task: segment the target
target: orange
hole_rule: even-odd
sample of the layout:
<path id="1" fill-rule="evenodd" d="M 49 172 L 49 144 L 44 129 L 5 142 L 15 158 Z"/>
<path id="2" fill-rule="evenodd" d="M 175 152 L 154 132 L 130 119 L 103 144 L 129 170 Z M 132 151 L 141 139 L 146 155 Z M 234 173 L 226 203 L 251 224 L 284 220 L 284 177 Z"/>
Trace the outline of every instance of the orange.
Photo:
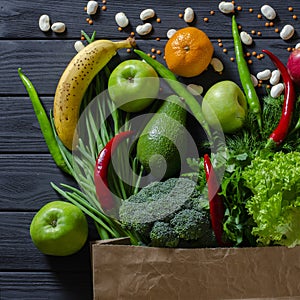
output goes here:
<path id="1" fill-rule="evenodd" d="M 214 50 L 213 46 L 211 42 L 206 33 L 199 29 L 194 27 L 188 27 L 177 30 L 175 33 L 167 42 L 165 48 L 165 55 L 166 63 L 168 67 L 171 71 L 177 75 L 185 77 L 192 77 L 196 76 L 200 74 L 205 70 L 206 70 L 212 58 Z"/>

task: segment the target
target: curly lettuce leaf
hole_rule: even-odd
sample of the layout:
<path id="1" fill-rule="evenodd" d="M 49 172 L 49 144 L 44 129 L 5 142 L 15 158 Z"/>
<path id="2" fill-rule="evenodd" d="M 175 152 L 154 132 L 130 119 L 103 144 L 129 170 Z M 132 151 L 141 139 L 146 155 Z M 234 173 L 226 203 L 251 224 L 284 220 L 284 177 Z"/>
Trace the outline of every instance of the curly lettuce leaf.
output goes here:
<path id="1" fill-rule="evenodd" d="M 263 245 L 270 245 L 275 244 L 293 247 L 300 244 L 300 152 L 291 152 L 286 154 L 282 152 L 274 153 L 273 158 L 266 159 L 258 156 L 252 162 L 242 173 L 246 185 L 254 195 L 247 200 L 246 207 L 256 224 L 252 230 L 252 234 L 257 236 L 257 241 Z"/>

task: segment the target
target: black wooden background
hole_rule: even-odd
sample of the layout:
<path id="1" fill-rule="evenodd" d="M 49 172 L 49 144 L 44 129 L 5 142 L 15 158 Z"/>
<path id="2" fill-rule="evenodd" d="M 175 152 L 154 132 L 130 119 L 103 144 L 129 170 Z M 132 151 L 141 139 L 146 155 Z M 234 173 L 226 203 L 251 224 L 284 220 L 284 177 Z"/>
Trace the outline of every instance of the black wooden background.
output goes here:
<path id="1" fill-rule="evenodd" d="M 49 201 L 56 200 L 59 196 L 51 189 L 50 182 L 75 184 L 70 177 L 65 175 L 55 166 L 44 142 L 28 96 L 16 72 L 20 66 L 34 84 L 47 110 L 51 109 L 56 85 L 66 65 L 75 53 L 74 42 L 80 38 L 80 29 L 85 30 L 89 34 L 96 29 L 98 38 L 123 39 L 140 24 L 139 15 L 144 8 L 154 8 L 160 21 L 152 20 L 154 31 L 146 37 L 137 37 L 137 44 L 143 51 L 150 52 L 152 48 L 163 50 L 167 39 L 165 34 L 170 27 L 177 29 L 188 25 L 178 16 L 189 5 L 195 10 L 196 18 L 192 25 L 204 30 L 213 42 L 216 56 L 223 61 L 225 69 L 222 75 L 214 73 L 211 69 L 198 77 L 185 80 L 186 83 L 195 83 L 203 85 L 206 91 L 209 86 L 220 80 L 229 79 L 239 82 L 236 64 L 229 59 L 234 56 L 231 32 L 231 15 L 225 15 L 219 12 L 218 7 L 219 1 L 156 1 L 117 1 L 107 0 L 105 11 L 100 8 L 104 5 L 99 0 L 99 10 L 91 26 L 86 21 L 87 15 L 83 8 L 88 1 L 54 0 L 50 1 L 0 0 L 0 102 L 1 106 L 0 123 L 0 204 L 0 299 L 92 299 L 92 287 L 89 248 L 88 244 L 78 253 L 68 257 L 52 257 L 41 254 L 31 242 L 29 231 L 30 222 L 36 211 Z M 300 27 L 298 19 L 294 19 L 292 15 L 300 14 L 300 4 L 299 0 L 271 1 L 278 15 L 272 27 L 265 26 L 266 19 L 257 18 L 262 1 L 236 1 L 236 7 L 241 5 L 241 10 L 237 12 L 237 20 L 247 32 L 254 30 L 262 35 L 253 34 L 254 44 L 245 50 L 260 53 L 263 48 L 270 49 L 286 63 L 289 53 L 286 48 L 295 46 L 299 41 Z M 62 34 L 40 32 L 38 21 L 41 14 L 48 14 L 52 22 L 61 21 L 67 25 L 67 31 Z M 292 24 L 297 32 L 290 41 L 283 41 L 275 31 L 275 27 L 280 29 L 287 24 Z M 120 32 L 114 20 L 115 13 L 124 11 L 130 20 L 131 28 Z M 261 60 L 251 56 L 253 63 L 250 67 L 253 74 L 266 68 L 275 69 L 268 57 Z M 91 222 L 89 240 L 97 238 L 96 232 Z M 118 52 L 123 58 L 130 57 L 125 49 Z M 157 59 L 163 62 L 163 54 L 157 55 Z M 219 46 L 218 39 L 222 39 L 223 47 Z M 293 12 L 289 11 L 287 7 L 294 7 Z M 222 52 L 225 47 L 228 53 Z M 264 89 L 258 89 L 260 94 Z M 207 16 L 208 22 L 203 21 Z M 213 10 L 215 15 L 209 14 Z M 253 12 L 248 12 L 251 7 Z"/>

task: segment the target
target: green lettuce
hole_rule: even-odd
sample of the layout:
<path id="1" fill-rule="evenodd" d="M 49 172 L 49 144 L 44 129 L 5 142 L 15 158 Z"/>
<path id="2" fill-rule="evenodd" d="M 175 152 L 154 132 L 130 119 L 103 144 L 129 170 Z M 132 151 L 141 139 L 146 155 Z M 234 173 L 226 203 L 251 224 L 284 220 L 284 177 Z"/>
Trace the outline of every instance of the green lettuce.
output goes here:
<path id="1" fill-rule="evenodd" d="M 245 185 L 252 191 L 253 195 L 246 201 L 246 208 L 256 224 L 252 230 L 252 234 L 257 237 L 257 242 L 262 245 L 283 245 L 289 247 L 293 247 L 300 244 L 300 152 L 288 152 L 290 153 L 276 152 L 272 158 L 265 158 L 258 156 L 252 160 L 252 163 L 244 169 L 242 176 L 245 181 Z"/>

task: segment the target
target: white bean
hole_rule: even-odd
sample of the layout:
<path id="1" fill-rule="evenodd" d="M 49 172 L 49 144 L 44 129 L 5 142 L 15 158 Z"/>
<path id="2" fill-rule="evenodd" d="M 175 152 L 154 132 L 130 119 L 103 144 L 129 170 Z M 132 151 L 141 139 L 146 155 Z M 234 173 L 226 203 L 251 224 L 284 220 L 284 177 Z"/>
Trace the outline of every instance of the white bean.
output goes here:
<path id="1" fill-rule="evenodd" d="M 187 7 L 184 12 L 184 17 L 183 15 L 184 20 L 186 23 L 190 23 L 193 22 L 194 18 L 194 12 L 192 8 L 191 7 Z"/>
<path id="2" fill-rule="evenodd" d="M 53 32 L 58 33 L 63 33 L 65 31 L 66 27 L 64 23 L 62 22 L 56 22 L 52 24 L 51 28 Z"/>
<path id="3" fill-rule="evenodd" d="M 136 32 L 140 35 L 146 35 L 150 33 L 152 29 L 152 24 L 150 23 L 146 23 L 142 25 L 138 25 L 136 28 Z"/>
<path id="4" fill-rule="evenodd" d="M 74 43 L 74 47 L 77 52 L 79 52 L 85 47 L 83 43 L 81 42 L 83 41 L 77 41 Z"/>
<path id="5" fill-rule="evenodd" d="M 257 74 L 256 76 L 258 80 L 269 80 L 271 76 L 271 70 L 267 69 L 265 69 L 265 70 L 258 73 Z"/>
<path id="6" fill-rule="evenodd" d="M 227 2 L 223 1 L 219 3 L 218 7 L 221 12 L 225 14 L 228 14 L 234 12 L 234 4 L 231 2 Z"/>
<path id="7" fill-rule="evenodd" d="M 263 5 L 261 8 L 261 12 L 264 16 L 266 18 L 269 20 L 272 20 L 276 18 L 276 13 L 274 9 L 269 5 Z"/>
<path id="8" fill-rule="evenodd" d="M 255 75 L 251 74 L 251 80 L 253 84 L 253 85 L 255 88 L 258 84 L 258 80 Z"/>
<path id="9" fill-rule="evenodd" d="M 270 93 L 271 97 L 276 98 L 280 96 L 284 90 L 284 85 L 283 83 L 279 83 L 273 86 L 272 87 Z"/>
<path id="10" fill-rule="evenodd" d="M 92 1 L 88 1 L 87 6 L 87 13 L 88 15 L 92 15 L 96 14 L 98 7 L 99 6 L 97 1 L 91 0 Z"/>
<path id="11" fill-rule="evenodd" d="M 213 58 L 212 58 L 210 63 L 212 66 L 214 70 L 215 71 L 219 73 L 221 73 L 222 72 L 224 68 L 223 64 L 221 60 L 215 57 Z"/>
<path id="12" fill-rule="evenodd" d="M 50 17 L 48 15 L 44 14 L 45 15 L 41 15 L 39 19 L 39 27 L 41 31 L 45 32 L 49 31 L 51 27 L 50 22 Z"/>
<path id="13" fill-rule="evenodd" d="M 115 20 L 118 26 L 124 28 L 129 25 L 129 21 L 127 17 L 124 12 L 120 12 L 115 15 Z"/>
<path id="14" fill-rule="evenodd" d="M 190 93 L 196 96 L 200 96 L 203 92 L 203 87 L 199 85 L 193 84 L 189 84 L 188 86 L 187 84 L 187 89 L 188 89 Z"/>
<path id="15" fill-rule="evenodd" d="M 173 36 L 176 31 L 176 29 L 169 29 L 167 32 L 167 36 L 169 39 Z"/>
<path id="16" fill-rule="evenodd" d="M 244 31 L 243 30 L 240 34 L 241 41 L 246 45 L 251 45 L 253 41 L 252 37 L 246 32 Z"/>
<path id="17" fill-rule="evenodd" d="M 147 9 L 143 10 L 140 14 L 140 18 L 143 22 L 144 21 L 148 19 L 153 18 L 155 15 L 155 11 L 152 9 Z"/>
<path id="18" fill-rule="evenodd" d="M 279 83 L 281 74 L 279 70 L 273 70 L 271 76 L 270 80 L 270 84 L 275 85 Z"/>
<path id="19" fill-rule="evenodd" d="M 289 25 L 285 25 L 282 29 L 280 33 L 280 37 L 284 40 L 288 40 L 288 39 L 292 38 L 292 37 L 294 34 L 294 27 L 292 25 L 288 24 Z"/>

